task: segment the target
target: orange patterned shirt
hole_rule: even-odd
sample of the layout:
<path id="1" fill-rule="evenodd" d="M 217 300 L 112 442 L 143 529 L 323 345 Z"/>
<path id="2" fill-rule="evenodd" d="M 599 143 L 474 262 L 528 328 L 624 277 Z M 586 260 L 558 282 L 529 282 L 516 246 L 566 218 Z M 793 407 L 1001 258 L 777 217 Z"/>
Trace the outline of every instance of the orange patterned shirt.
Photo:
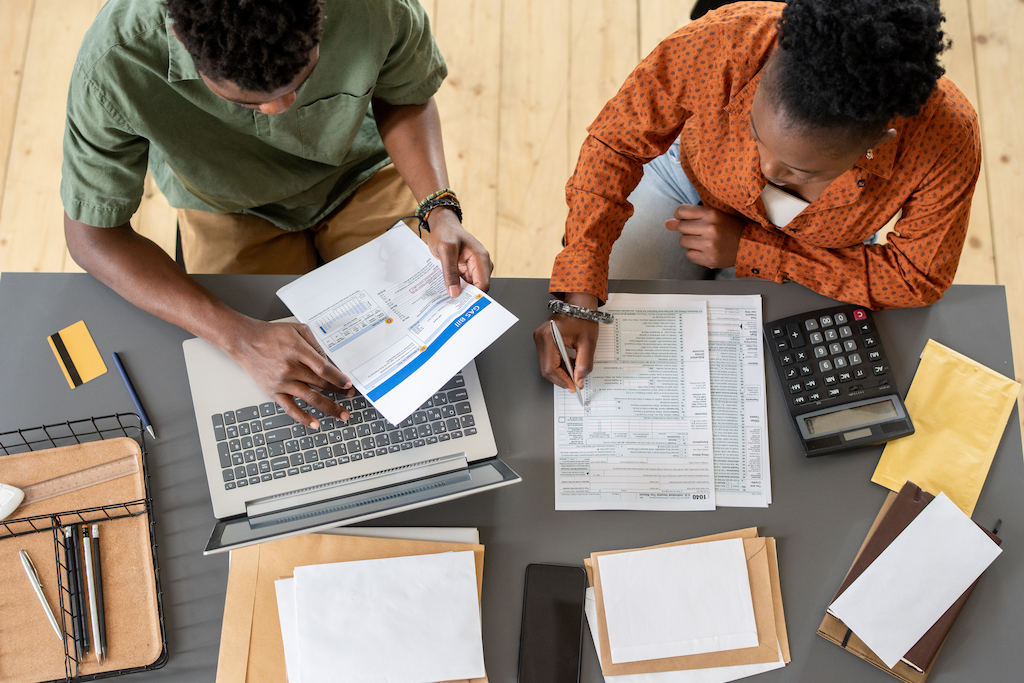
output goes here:
<path id="1" fill-rule="evenodd" d="M 705 205 L 747 218 L 736 260 L 736 275 L 780 282 L 791 280 L 827 296 L 874 309 L 931 305 L 953 281 L 965 237 L 971 200 L 980 170 L 981 146 L 976 111 L 949 79 L 942 78 L 918 116 L 891 121 L 897 136 L 858 161 L 784 228 L 770 224 L 760 197 L 765 184 L 756 145 L 749 132 L 750 108 L 762 69 L 775 43 L 782 3 L 760 2 L 731 5 L 683 28 L 662 42 L 636 69 L 591 125 L 575 171 L 566 188 L 569 213 L 566 228 L 566 247 L 556 258 L 549 287 L 552 293 L 583 292 L 606 301 L 609 254 L 633 208 L 626 199 L 642 178 L 642 165 L 663 154 L 680 135 L 682 166 Z M 882 228 L 902 208 L 902 216 L 884 245 L 863 245 L 863 241 Z"/>

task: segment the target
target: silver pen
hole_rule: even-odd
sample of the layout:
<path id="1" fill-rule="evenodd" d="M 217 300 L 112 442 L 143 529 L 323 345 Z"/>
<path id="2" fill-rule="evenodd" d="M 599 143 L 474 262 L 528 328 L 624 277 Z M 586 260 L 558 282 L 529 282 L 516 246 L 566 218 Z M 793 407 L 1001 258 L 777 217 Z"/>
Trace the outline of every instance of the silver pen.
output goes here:
<path id="1" fill-rule="evenodd" d="M 574 393 L 576 394 L 581 406 L 585 408 L 585 403 L 580 388 L 577 386 L 573 377 L 573 368 L 571 364 L 559 330 L 555 322 L 550 320 L 551 331 L 557 346 L 563 362 L 567 370 L 575 389 Z"/>
<path id="2" fill-rule="evenodd" d="M 33 563 L 26 551 L 22 549 L 19 552 L 23 566 L 42 605 L 52 626 L 60 641 L 64 642 L 64 637 L 49 605 L 44 596 L 39 578 Z"/>

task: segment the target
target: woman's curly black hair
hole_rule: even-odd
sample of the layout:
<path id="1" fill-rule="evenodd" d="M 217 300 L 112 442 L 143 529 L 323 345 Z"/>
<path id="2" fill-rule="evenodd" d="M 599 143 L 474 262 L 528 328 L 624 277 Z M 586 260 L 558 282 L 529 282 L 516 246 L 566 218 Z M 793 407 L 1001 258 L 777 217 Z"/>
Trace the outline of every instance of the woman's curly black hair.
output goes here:
<path id="1" fill-rule="evenodd" d="M 846 129 L 855 136 L 866 138 L 879 134 L 894 116 L 915 116 L 930 96 L 944 71 L 937 58 L 950 45 L 941 28 L 944 18 L 936 0 L 790 0 L 783 11 L 779 31 L 779 49 L 773 59 L 771 81 L 777 101 L 794 122 L 825 129 Z"/>
<path id="2" fill-rule="evenodd" d="M 198 71 L 213 81 L 228 81 L 246 90 L 263 93 L 270 93 L 290 83 L 309 62 L 311 52 L 322 36 L 322 0 L 166 0 L 165 4 L 177 35 L 192 58 Z"/>

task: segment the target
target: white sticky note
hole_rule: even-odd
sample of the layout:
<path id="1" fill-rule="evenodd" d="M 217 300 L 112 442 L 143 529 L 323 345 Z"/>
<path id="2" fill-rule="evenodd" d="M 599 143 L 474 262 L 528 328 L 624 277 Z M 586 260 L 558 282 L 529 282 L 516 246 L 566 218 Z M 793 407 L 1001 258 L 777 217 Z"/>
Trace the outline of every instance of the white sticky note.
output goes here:
<path id="1" fill-rule="evenodd" d="M 300 679 L 290 683 L 350 683 L 383 679 L 391 683 L 421 683 L 476 678 L 485 676 L 474 552 L 457 552 L 297 567 L 294 572 Z"/>
<path id="2" fill-rule="evenodd" d="M 598 560 L 611 655 L 614 664 L 737 649 L 758 646 L 758 640 L 742 538 L 598 556 Z"/>
<path id="3" fill-rule="evenodd" d="M 1001 552 L 1000 548 L 944 494 L 940 493 L 831 605 L 828 611 L 845 623 L 890 669 L 898 662 L 981 574 Z"/>

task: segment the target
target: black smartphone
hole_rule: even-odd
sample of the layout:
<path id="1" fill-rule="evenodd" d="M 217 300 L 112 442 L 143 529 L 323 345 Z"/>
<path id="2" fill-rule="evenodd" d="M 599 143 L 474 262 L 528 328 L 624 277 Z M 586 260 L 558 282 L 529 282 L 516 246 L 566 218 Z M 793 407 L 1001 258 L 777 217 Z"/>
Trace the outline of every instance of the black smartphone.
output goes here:
<path id="1" fill-rule="evenodd" d="M 579 566 L 535 563 L 528 565 L 526 572 L 519 658 L 518 683 L 578 683 L 580 674 L 580 661 L 585 597 L 587 582 L 585 570 Z"/>

